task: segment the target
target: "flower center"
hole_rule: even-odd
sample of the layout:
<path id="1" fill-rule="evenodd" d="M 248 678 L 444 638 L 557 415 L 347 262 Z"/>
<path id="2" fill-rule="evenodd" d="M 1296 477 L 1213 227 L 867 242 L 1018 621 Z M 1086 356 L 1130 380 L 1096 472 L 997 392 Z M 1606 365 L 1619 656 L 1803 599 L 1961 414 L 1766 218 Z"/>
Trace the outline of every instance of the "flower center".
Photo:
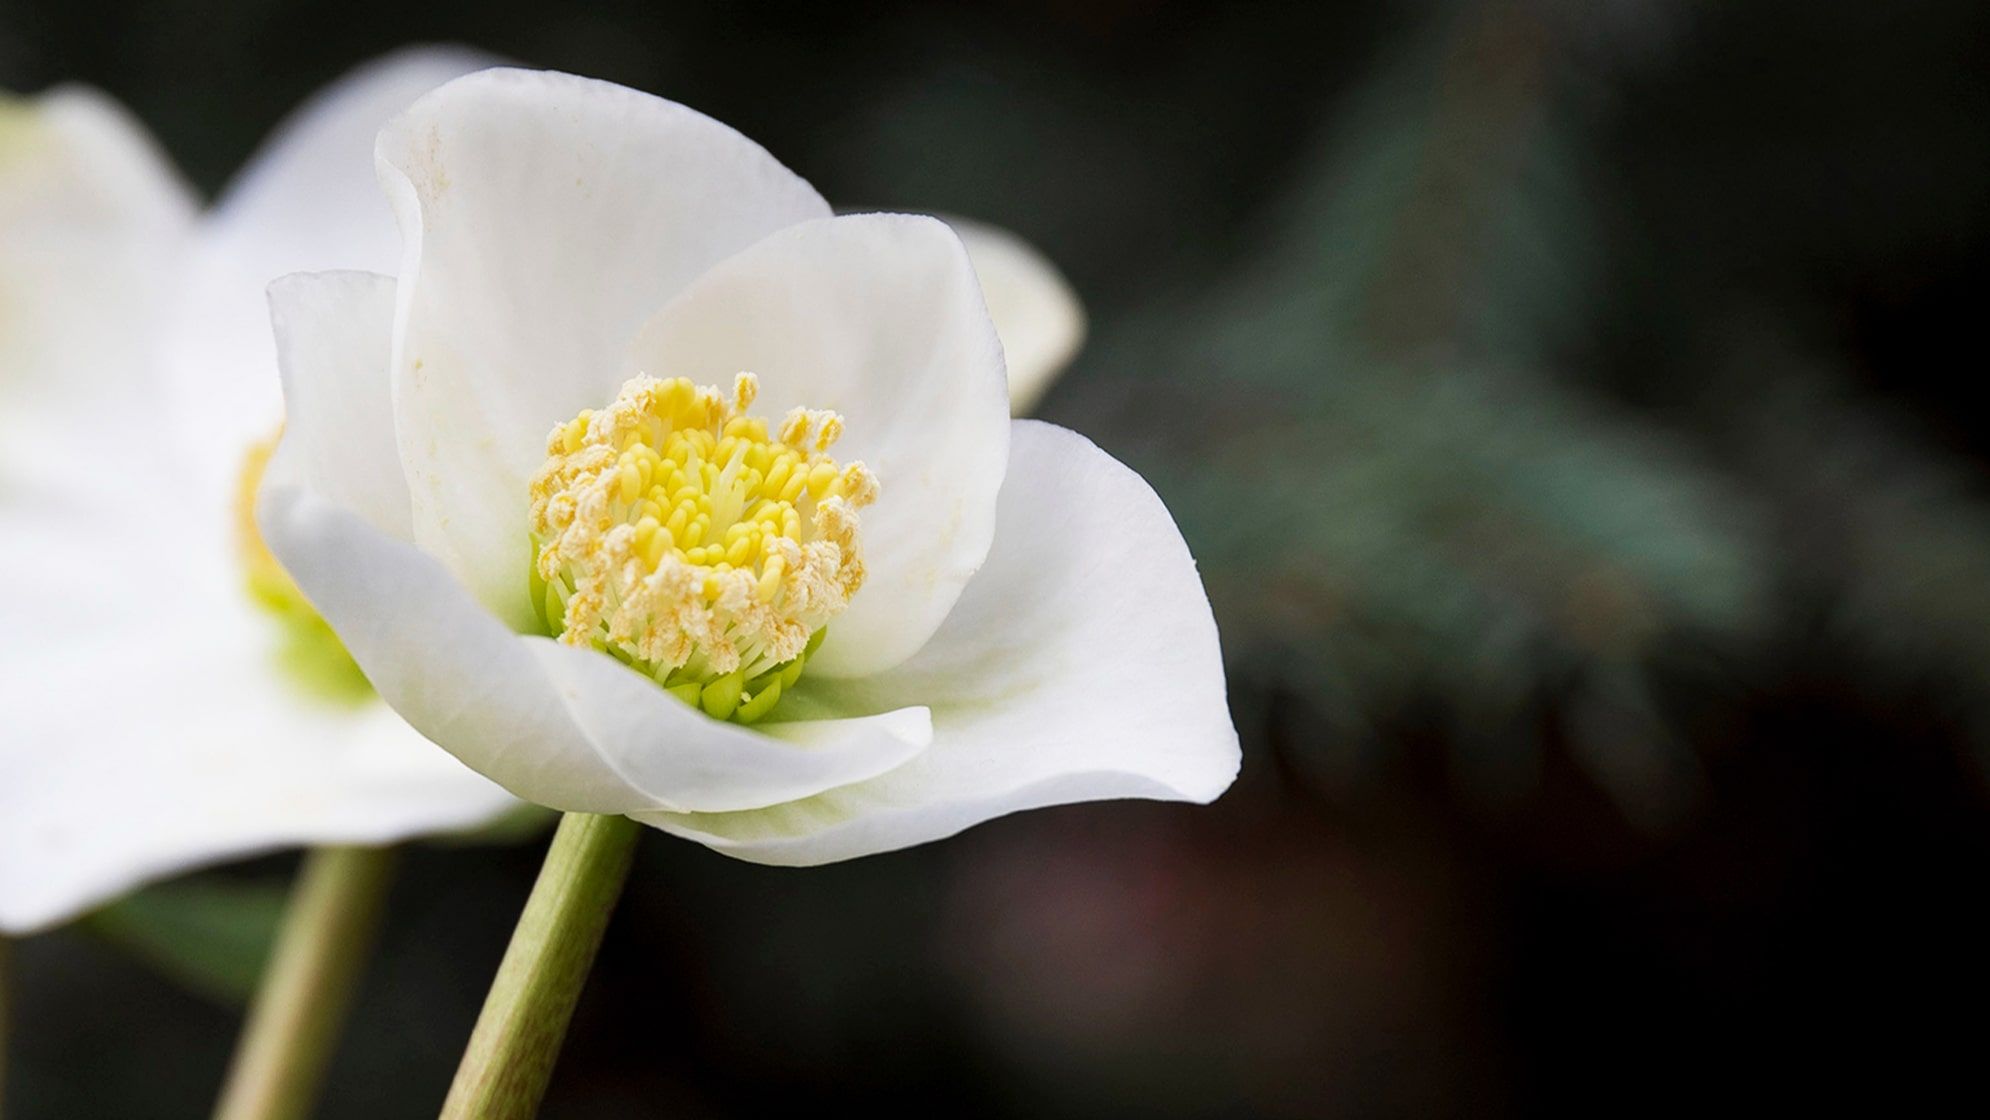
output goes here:
<path id="1" fill-rule="evenodd" d="M 746 414 L 759 390 L 754 374 L 740 373 L 730 396 L 684 379 L 632 378 L 606 410 L 587 410 L 550 432 L 546 462 L 532 480 L 530 523 L 536 558 L 531 575 L 536 605 L 561 642 L 603 650 L 656 679 L 665 689 L 715 717 L 749 723 L 765 717 L 797 678 L 828 623 L 843 611 L 864 580 L 856 511 L 874 501 L 878 484 L 863 463 L 839 464 L 826 453 L 842 433 L 843 419 L 833 412 L 794 409 L 771 435 L 766 420 Z"/>
<path id="2" fill-rule="evenodd" d="M 373 695 L 370 684 L 336 635 L 266 545 L 254 517 L 257 493 L 279 436 L 252 444 L 245 454 L 237 479 L 235 533 L 237 554 L 251 598 L 279 621 L 282 637 L 277 659 L 294 681 L 316 696 L 343 702 L 360 701 Z"/>

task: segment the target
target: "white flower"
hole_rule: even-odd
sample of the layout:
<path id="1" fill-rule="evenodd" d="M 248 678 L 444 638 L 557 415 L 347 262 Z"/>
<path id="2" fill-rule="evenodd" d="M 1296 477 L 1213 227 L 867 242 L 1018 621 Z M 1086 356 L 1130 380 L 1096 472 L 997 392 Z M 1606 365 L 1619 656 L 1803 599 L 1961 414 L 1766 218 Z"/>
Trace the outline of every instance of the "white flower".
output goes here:
<path id="1" fill-rule="evenodd" d="M 379 842 L 481 824 L 518 802 L 429 743 L 366 689 L 323 628 L 295 615 L 287 625 L 250 598 L 258 548 L 238 495 L 246 455 L 274 435 L 282 415 L 263 290 L 269 277 L 302 267 L 390 267 L 399 250 L 367 165 L 378 126 L 424 91 L 489 62 L 464 52 L 402 54 L 363 70 L 324 93 L 293 119 L 204 218 L 138 124 L 100 95 L 73 89 L 0 105 L 0 542 L 0 827 L 0 932 L 22 932 L 56 923 L 145 881 L 225 858 L 291 844 Z M 314 686 L 290 659 L 333 679 Z"/>
<path id="2" fill-rule="evenodd" d="M 808 185 L 738 133 L 683 107 L 600 81 L 498 69 L 460 79 L 424 97 L 381 133 L 375 156 L 405 239 L 399 280 L 354 272 L 290 277 L 271 290 L 290 424 L 263 488 L 264 535 L 390 703 L 439 744 L 524 798 L 559 809 L 622 814 L 754 862 L 808 865 L 918 844 L 1017 809 L 1119 796 L 1208 801 L 1230 784 L 1238 763 L 1214 624 L 1191 558 L 1167 511 L 1139 477 L 1075 433 L 1009 417 L 1003 355 L 962 242 L 938 220 L 900 215 L 836 216 Z"/>
<path id="3" fill-rule="evenodd" d="M 427 89 L 490 63 L 469 51 L 408 51 L 362 69 L 318 96 L 287 124 L 205 219 L 137 124 L 98 94 L 76 89 L 0 104 L 0 533 L 0 573 L 14 593 L 0 600 L 0 712 L 0 932 L 50 925 L 142 882 L 206 863 L 286 844 L 384 841 L 476 825 L 516 805 L 507 794 L 423 740 L 353 677 L 350 661 L 243 524 L 244 465 L 283 417 L 264 289 L 269 278 L 300 269 L 393 267 L 400 254 L 389 208 L 373 182 L 370 154 L 380 124 Z M 1004 324 L 1038 356 L 1025 372 L 1040 388 L 1069 360 L 1083 326 L 1075 301 L 1053 269 L 1002 231 L 976 227 L 987 282 L 1010 293 Z"/>

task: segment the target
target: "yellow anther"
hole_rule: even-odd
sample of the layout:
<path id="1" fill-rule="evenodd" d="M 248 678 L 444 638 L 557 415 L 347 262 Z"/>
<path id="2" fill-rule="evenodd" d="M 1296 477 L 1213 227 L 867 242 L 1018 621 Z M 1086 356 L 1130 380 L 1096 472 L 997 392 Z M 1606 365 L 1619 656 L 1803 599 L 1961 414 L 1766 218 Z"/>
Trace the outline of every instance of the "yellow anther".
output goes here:
<path id="1" fill-rule="evenodd" d="M 729 394 L 682 379 L 635 378 L 625 384 L 613 404 L 553 428 L 545 464 L 532 480 L 530 525 L 549 626 L 567 643 L 605 649 L 653 677 L 668 690 L 722 718 L 760 718 L 794 682 L 811 642 L 862 585 L 864 567 L 856 533 L 856 510 L 872 501 L 877 485 L 862 464 L 840 465 L 824 453 L 845 431 L 842 418 L 831 412 L 791 411 L 770 438 L 768 422 L 744 413 L 759 394 L 758 379 L 742 373 Z"/>
<path id="2" fill-rule="evenodd" d="M 843 422 L 840 416 L 831 413 L 822 420 L 815 443 L 817 451 L 827 451 L 841 437 L 843 430 Z"/>
<path id="3" fill-rule="evenodd" d="M 768 558 L 763 568 L 756 590 L 762 602 L 770 602 L 780 589 L 785 567 L 785 558 L 777 554 Z"/>
<path id="4" fill-rule="evenodd" d="M 780 441 L 785 444 L 798 447 L 806 444 L 809 430 L 810 416 L 806 410 L 794 409 L 784 419 L 779 434 Z"/>
<path id="5" fill-rule="evenodd" d="M 795 456 L 785 454 L 776 458 L 766 473 L 761 488 L 762 493 L 778 494 L 786 483 L 793 471 L 796 460 Z"/>

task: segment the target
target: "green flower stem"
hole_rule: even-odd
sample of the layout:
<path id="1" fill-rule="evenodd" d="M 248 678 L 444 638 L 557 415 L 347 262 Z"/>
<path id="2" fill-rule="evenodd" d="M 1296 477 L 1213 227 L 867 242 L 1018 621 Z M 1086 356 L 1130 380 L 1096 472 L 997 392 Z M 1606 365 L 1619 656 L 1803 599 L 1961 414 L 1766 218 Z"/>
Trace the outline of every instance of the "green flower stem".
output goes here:
<path id="1" fill-rule="evenodd" d="M 293 1120 L 309 1115 L 326 1071 L 360 973 L 378 929 L 392 869 L 392 849 L 376 847 L 322 847 L 307 854 L 237 1049 L 215 1115 L 217 1120 Z"/>
<path id="2" fill-rule="evenodd" d="M 629 870 L 641 826 L 626 817 L 568 813 L 563 816 L 487 998 L 441 1113 L 443 1120 L 523 1120 L 536 1115 L 580 993 Z"/>

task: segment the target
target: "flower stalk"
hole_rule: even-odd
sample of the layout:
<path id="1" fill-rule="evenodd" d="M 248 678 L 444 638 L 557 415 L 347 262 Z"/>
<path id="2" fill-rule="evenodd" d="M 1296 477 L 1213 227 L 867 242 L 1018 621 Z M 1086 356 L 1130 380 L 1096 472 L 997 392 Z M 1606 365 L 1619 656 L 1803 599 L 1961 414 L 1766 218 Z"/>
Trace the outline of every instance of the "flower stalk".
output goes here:
<path id="1" fill-rule="evenodd" d="M 640 825 L 625 817 L 570 813 L 564 814 L 480 1015 L 441 1113 L 443 1120 L 522 1120 L 536 1115 L 580 993 L 629 870 Z"/>
<path id="2" fill-rule="evenodd" d="M 329 1064 L 359 976 L 377 932 L 392 871 L 393 855 L 389 847 L 337 847 L 314 848 L 306 857 L 217 1106 L 215 1120 L 296 1120 L 309 1114 Z"/>

